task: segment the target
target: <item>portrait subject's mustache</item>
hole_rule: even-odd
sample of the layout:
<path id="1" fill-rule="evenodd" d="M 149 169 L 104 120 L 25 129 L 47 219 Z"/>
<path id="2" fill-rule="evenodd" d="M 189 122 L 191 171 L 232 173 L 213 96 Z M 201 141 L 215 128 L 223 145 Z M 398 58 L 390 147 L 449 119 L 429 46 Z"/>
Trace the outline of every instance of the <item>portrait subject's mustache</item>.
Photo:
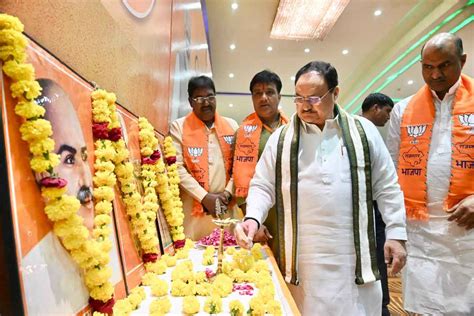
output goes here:
<path id="1" fill-rule="evenodd" d="M 78 199 L 82 205 L 86 204 L 92 201 L 93 196 L 91 188 L 87 186 L 83 185 L 79 190 L 77 196 Z"/>

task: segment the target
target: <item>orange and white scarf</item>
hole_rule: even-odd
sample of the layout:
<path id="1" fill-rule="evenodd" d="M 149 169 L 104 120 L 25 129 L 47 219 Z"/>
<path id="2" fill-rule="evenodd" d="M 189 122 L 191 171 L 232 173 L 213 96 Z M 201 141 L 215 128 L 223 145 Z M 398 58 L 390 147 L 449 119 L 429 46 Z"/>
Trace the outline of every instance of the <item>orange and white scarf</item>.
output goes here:
<path id="1" fill-rule="evenodd" d="M 190 173 L 207 192 L 209 189 L 209 164 L 208 135 L 206 125 L 192 112 L 184 119 L 183 130 L 183 159 L 186 168 Z M 234 130 L 228 122 L 216 112 L 215 114 L 214 125 L 224 160 L 226 173 L 226 181 L 229 182 L 232 163 L 232 147 L 234 139 Z M 194 200 L 192 214 L 194 216 L 204 216 L 202 204 L 198 201 Z"/>
<path id="2" fill-rule="evenodd" d="M 401 139 L 398 166 L 399 182 L 404 193 L 407 218 L 418 220 L 428 220 L 427 201 L 427 166 L 435 114 L 435 108 L 432 93 L 426 84 L 411 99 L 403 115 L 401 123 Z M 451 176 L 448 194 L 444 201 L 444 209 L 447 210 L 455 205 L 467 196 L 474 194 L 474 82 L 472 78 L 462 75 L 460 85 L 457 90 L 452 104 L 452 143 Z"/>
<path id="3" fill-rule="evenodd" d="M 271 132 L 274 131 L 264 124 L 255 112 L 245 118 L 237 132 L 236 137 L 233 170 L 233 176 L 235 188 L 235 196 L 244 198 L 248 195 L 249 184 L 255 172 L 255 169 L 258 159 L 260 139 L 263 128 L 265 128 Z M 288 124 L 288 118 L 281 113 L 280 114 L 280 125 Z"/>

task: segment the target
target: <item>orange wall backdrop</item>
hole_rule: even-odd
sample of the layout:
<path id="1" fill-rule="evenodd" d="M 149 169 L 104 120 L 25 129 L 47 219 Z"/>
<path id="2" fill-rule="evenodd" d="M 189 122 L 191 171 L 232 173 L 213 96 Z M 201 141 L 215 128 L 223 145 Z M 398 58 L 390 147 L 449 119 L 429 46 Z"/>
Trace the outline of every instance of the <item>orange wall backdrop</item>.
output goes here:
<path id="1" fill-rule="evenodd" d="M 34 0 L 23 1 L 13 0 L 1 0 L 0 11 L 19 17 L 25 26 L 25 33 L 65 64 L 84 78 L 117 95 L 118 103 L 137 116 L 146 116 L 161 134 L 167 134 L 170 120 L 187 113 L 188 109 L 186 94 L 187 81 L 193 75 L 204 73 L 211 74 L 211 68 L 200 0 L 132 0 L 112 1 L 108 0 L 92 1 Z"/>

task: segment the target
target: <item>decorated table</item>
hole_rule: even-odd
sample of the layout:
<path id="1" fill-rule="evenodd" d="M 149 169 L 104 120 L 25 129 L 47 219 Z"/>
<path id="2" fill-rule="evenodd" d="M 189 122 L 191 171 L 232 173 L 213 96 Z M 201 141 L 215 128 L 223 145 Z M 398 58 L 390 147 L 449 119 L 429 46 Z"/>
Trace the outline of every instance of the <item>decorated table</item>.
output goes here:
<path id="1" fill-rule="evenodd" d="M 248 270 L 247 274 L 255 274 L 257 278 L 257 282 L 240 282 L 232 284 L 232 291 L 228 296 L 221 298 L 221 309 L 217 308 L 216 314 L 225 315 L 243 315 L 239 313 L 231 314 L 231 308 L 238 300 L 242 305 L 244 314 L 251 310 L 250 315 L 261 315 L 259 308 L 266 309 L 267 313 L 271 312 L 271 308 L 275 308 L 272 314 L 291 315 L 300 315 L 295 303 L 277 267 L 276 262 L 269 248 L 265 246 L 260 248 L 257 246 L 251 253 L 262 258 L 254 262 L 254 267 Z M 131 315 L 160 314 L 156 313 L 160 301 L 166 296 L 170 302 L 168 314 L 173 315 L 183 315 L 184 299 L 189 300 L 189 297 L 196 297 L 199 307 L 198 315 L 208 315 L 209 311 L 204 311 L 206 303 L 210 298 L 206 296 L 186 296 L 187 298 L 172 295 L 180 294 L 173 286 L 173 282 L 177 281 L 176 270 L 183 266 L 189 267 L 189 263 L 192 262 L 194 277 L 208 273 L 207 276 L 214 274 L 217 269 L 217 251 L 213 252 L 211 265 L 203 265 L 204 261 L 208 256 L 205 249 L 199 246 L 194 246 L 189 252 L 188 259 L 177 260 L 175 266 L 167 268 L 165 273 L 155 277 L 166 282 L 168 288 L 164 296 L 159 297 L 153 294 L 160 294 L 159 285 L 155 285 L 145 276 L 142 282 L 151 284 L 143 287 L 147 296 Z M 259 282 L 258 275 L 267 268 L 274 288 L 274 293 L 270 289 L 267 294 Z M 233 275 L 230 266 L 234 256 L 228 253 L 237 253 L 239 249 L 226 249 L 224 257 L 223 272 Z M 201 290 L 199 284 L 193 286 L 197 291 Z M 214 276 L 211 278 L 215 283 L 219 278 Z M 213 282 L 207 278 L 202 282 Z M 247 279 L 244 275 L 236 278 Z M 268 303 L 276 305 L 268 307 Z M 260 271 L 256 273 L 253 270 Z"/>

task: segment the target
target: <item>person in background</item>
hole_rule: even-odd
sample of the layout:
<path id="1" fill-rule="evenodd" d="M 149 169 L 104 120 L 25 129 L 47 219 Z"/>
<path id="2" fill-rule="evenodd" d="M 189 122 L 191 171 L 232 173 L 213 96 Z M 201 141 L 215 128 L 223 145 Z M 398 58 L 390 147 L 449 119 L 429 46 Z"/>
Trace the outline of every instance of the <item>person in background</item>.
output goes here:
<path id="1" fill-rule="evenodd" d="M 390 301 L 390 297 L 388 284 L 387 267 L 384 256 L 385 232 L 385 223 L 384 223 L 376 202 L 374 201 L 375 216 L 377 248 L 377 262 L 380 273 L 383 297 L 382 300 L 382 316 L 386 316 L 390 315 L 388 307 Z M 362 116 L 372 122 L 375 126 L 384 127 L 390 117 L 390 113 L 394 105 L 392 99 L 386 95 L 381 93 L 370 93 L 364 100 L 362 106 Z"/>
<path id="2" fill-rule="evenodd" d="M 255 168 L 260 157 L 271 134 L 280 126 L 285 124 L 289 121 L 278 109 L 281 97 L 280 93 L 282 88 L 281 80 L 277 74 L 268 70 L 264 70 L 255 74 L 250 83 L 250 90 L 252 97 L 254 112 L 246 117 L 237 131 L 236 136 L 233 169 L 233 176 L 235 188 L 235 195 L 237 198 L 237 202 L 245 214 L 245 200 L 247 196 L 250 182 L 255 172 Z M 276 232 L 276 216 L 275 211 L 272 207 L 264 224 L 260 228 L 253 241 L 267 242 L 274 253 L 277 251 L 275 240 L 271 238 Z"/>
<path id="3" fill-rule="evenodd" d="M 302 67 L 295 76 L 295 101 L 297 112 L 287 125 L 281 127 L 271 135 L 257 165 L 248 193 L 246 217 L 239 230 L 244 232 L 237 234 L 239 245 L 249 248 L 258 228 L 265 220 L 271 207 L 276 204 L 279 248 L 277 259 L 282 273 L 299 308 L 303 315 L 357 315 L 380 316 L 381 312 L 382 293 L 378 278 L 374 225 L 373 200 L 377 201 L 387 228 L 387 240 L 385 246 L 386 260 L 393 259 L 393 269 L 396 274 L 404 265 L 406 256 L 404 245 L 406 238 L 403 196 L 399 186 L 394 165 L 386 163 L 390 156 L 379 133 L 373 124 L 364 118 L 350 115 L 336 104 L 339 92 L 337 71 L 330 63 L 315 60 Z"/>
<path id="4" fill-rule="evenodd" d="M 188 97 L 192 112 L 185 117 L 177 119 L 171 124 L 170 133 L 176 147 L 178 170 L 181 181 L 180 185 L 184 216 L 184 229 L 185 235 L 193 240 L 198 240 L 211 233 L 216 226 L 212 221 L 216 214 L 216 206 L 220 205 L 229 210 L 228 215 L 237 218 L 241 217 L 234 208 L 230 206 L 233 190 L 233 181 L 231 177 L 232 161 L 233 163 L 232 149 L 234 141 L 234 134 L 239 125 L 232 119 L 220 116 L 216 111 L 217 106 L 215 85 L 211 78 L 204 76 L 192 77 L 188 84 Z"/>
<path id="5" fill-rule="evenodd" d="M 421 70 L 425 85 L 415 94 L 396 104 L 392 112 L 387 138 L 387 146 L 398 169 L 399 181 L 405 197 L 408 239 L 407 248 L 408 256 L 407 265 L 403 275 L 404 306 L 407 311 L 420 314 L 435 315 L 474 315 L 474 138 L 474 80 L 461 72 L 466 60 L 461 38 L 451 33 L 440 33 L 431 38 L 424 46 L 421 53 Z"/>

